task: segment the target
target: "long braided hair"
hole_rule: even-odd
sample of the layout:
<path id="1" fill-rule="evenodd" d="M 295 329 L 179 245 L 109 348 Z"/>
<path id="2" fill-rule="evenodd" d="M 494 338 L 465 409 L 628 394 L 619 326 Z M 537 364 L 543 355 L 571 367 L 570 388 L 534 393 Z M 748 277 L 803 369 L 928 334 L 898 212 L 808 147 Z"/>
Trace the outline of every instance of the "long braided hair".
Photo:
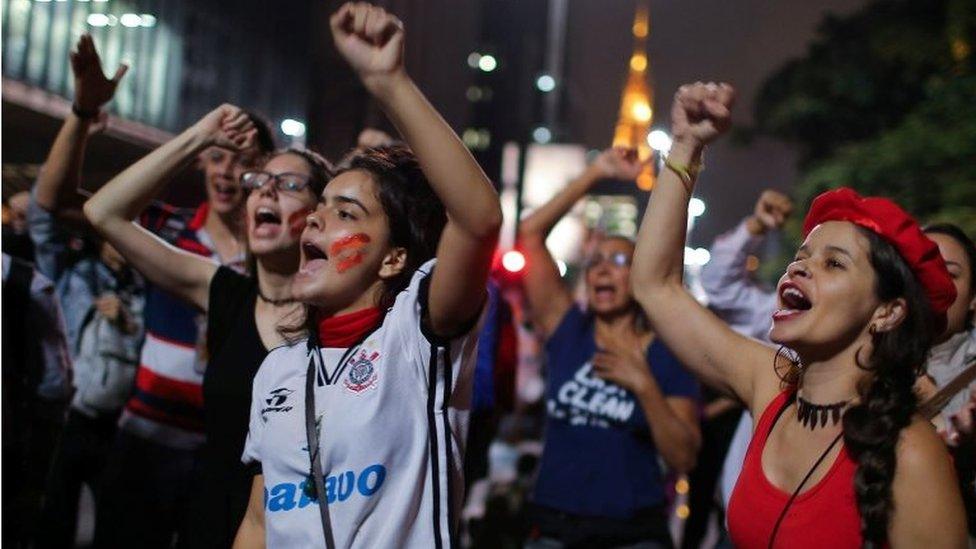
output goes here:
<path id="1" fill-rule="evenodd" d="M 936 336 L 933 313 L 922 287 L 906 263 L 892 245 L 871 231 L 858 228 L 870 241 L 870 261 L 876 273 L 875 295 L 882 302 L 902 298 L 907 303 L 906 318 L 893 330 L 871 333 L 873 350 L 865 363 L 858 362 L 858 366 L 871 373 L 858 388 L 860 402 L 847 410 L 843 417 L 843 438 L 849 453 L 858 464 L 854 480 L 855 493 L 861 520 L 861 533 L 866 547 L 881 547 L 886 540 L 893 508 L 892 487 L 896 466 L 896 448 L 902 429 L 908 426 L 917 410 L 918 402 L 913 388 L 917 376 L 922 373 L 927 354 Z"/>

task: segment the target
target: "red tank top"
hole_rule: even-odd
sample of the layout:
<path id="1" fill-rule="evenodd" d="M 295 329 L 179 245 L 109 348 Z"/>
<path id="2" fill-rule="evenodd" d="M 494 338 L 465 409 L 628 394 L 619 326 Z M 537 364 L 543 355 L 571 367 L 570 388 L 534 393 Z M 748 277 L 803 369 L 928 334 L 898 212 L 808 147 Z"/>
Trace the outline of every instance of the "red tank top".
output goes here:
<path id="1" fill-rule="evenodd" d="M 825 476 L 816 484 L 807 487 L 796 497 L 779 527 L 774 547 L 796 549 L 831 547 L 836 548 L 861 548 L 860 517 L 856 503 L 853 482 L 856 465 L 843 446 L 838 456 Z M 764 411 L 748 448 L 741 473 L 731 496 L 728 511 L 728 526 L 733 545 L 740 549 L 766 549 L 775 524 L 791 494 L 776 487 L 767 479 L 762 469 L 762 454 L 769 434 L 782 410 L 792 402 L 793 391 L 784 391 L 775 398 Z"/>

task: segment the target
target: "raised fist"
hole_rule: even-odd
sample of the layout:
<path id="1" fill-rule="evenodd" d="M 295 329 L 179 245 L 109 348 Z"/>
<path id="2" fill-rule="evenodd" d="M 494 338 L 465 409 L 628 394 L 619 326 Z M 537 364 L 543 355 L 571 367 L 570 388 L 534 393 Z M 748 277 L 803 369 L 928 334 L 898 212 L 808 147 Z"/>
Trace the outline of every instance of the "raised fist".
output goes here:
<path id="1" fill-rule="evenodd" d="M 364 2 L 347 2 L 329 20 L 336 48 L 368 86 L 370 80 L 391 76 L 403 70 L 403 53 L 404 33 L 403 26 L 400 20 L 383 9 Z"/>
<path id="2" fill-rule="evenodd" d="M 83 34 L 76 45 L 76 51 L 70 52 L 69 57 L 74 75 L 75 91 L 75 104 L 78 109 L 85 112 L 96 112 L 113 97 L 118 84 L 128 69 L 127 65 L 121 63 L 111 80 L 107 78 L 103 72 L 101 61 L 90 34 Z"/>
<path id="3" fill-rule="evenodd" d="M 637 155 L 637 151 L 621 147 L 607 148 L 599 154 L 591 165 L 592 169 L 596 171 L 597 175 L 601 178 L 625 180 L 635 180 L 640 173 L 643 166 Z"/>
<path id="4" fill-rule="evenodd" d="M 676 92 L 671 112 L 673 137 L 676 143 L 686 143 L 694 146 L 707 144 L 729 129 L 731 122 L 730 110 L 734 100 L 735 91 L 726 83 L 698 83 L 683 86 Z"/>
<path id="5" fill-rule="evenodd" d="M 768 189 L 763 191 L 756 203 L 753 215 L 747 221 L 747 227 L 750 232 L 755 235 L 763 234 L 770 230 L 776 230 L 780 229 L 793 211 L 793 201 L 786 195 L 776 190 Z"/>
<path id="6" fill-rule="evenodd" d="M 234 150 L 242 150 L 247 149 L 254 145 L 257 131 L 253 123 L 247 113 L 238 107 L 228 104 L 224 104 L 206 115 L 194 125 L 193 130 L 199 133 L 207 146 L 211 145 Z"/>

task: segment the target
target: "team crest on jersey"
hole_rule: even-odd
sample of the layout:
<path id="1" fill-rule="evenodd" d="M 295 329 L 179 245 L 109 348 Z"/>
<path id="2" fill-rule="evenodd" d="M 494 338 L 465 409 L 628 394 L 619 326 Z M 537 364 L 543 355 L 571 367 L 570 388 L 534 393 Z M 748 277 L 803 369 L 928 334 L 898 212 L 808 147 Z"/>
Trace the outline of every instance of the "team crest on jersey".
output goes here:
<path id="1" fill-rule="evenodd" d="M 360 394 L 376 387 L 378 376 L 374 363 L 379 356 L 379 352 L 374 352 L 368 356 L 364 349 L 350 364 L 348 374 L 344 380 L 345 389 L 355 394 Z"/>

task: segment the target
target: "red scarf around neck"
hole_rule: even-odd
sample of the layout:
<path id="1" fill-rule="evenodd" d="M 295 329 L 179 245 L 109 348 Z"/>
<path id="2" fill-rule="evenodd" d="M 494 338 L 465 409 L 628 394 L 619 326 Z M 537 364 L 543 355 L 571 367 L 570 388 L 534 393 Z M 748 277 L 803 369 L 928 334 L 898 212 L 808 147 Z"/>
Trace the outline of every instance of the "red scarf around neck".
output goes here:
<path id="1" fill-rule="evenodd" d="M 319 343 L 324 347 L 339 348 L 346 348 L 356 343 L 381 323 L 383 316 L 380 308 L 368 308 L 362 310 L 342 315 L 319 319 L 318 326 Z"/>

